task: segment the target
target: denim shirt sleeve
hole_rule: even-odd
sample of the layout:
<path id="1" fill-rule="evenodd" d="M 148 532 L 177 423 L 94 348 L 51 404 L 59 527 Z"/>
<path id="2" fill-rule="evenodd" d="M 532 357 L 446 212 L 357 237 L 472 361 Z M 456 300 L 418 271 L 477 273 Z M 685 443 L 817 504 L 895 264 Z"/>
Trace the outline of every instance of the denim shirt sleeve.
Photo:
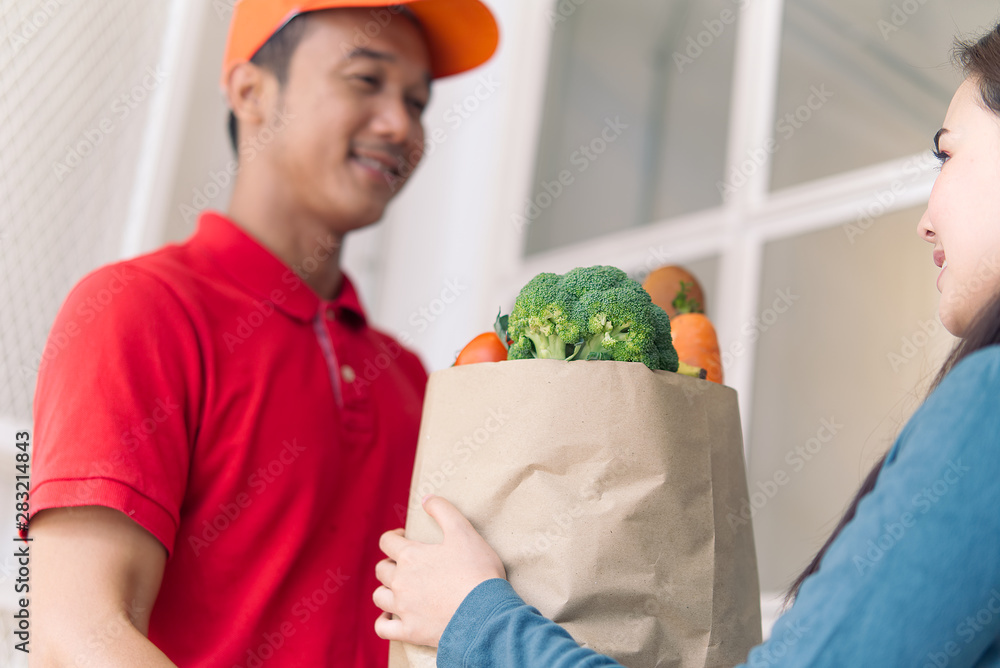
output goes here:
<path id="1" fill-rule="evenodd" d="M 795 604 L 776 623 L 769 640 L 751 651 L 744 668 L 838 668 L 844 666 L 946 666 L 953 668 L 993 665 L 1000 633 L 1000 346 L 975 352 L 960 363 L 910 420 L 892 449 L 872 493 L 860 503 L 856 514 L 823 558 L 819 571 L 804 582 Z M 478 586 L 465 600 L 443 635 L 437 664 L 442 668 L 591 668 L 621 665 L 576 644 L 567 632 L 524 603 L 505 580 L 491 580 Z"/>
<path id="2" fill-rule="evenodd" d="M 439 644 L 437 662 L 439 668 L 582 668 L 594 668 L 621 667 L 619 663 L 592 650 L 580 647 L 563 628 L 542 616 L 535 608 L 526 605 L 506 580 L 492 579 L 480 584 L 465 599 L 448 625 Z"/>

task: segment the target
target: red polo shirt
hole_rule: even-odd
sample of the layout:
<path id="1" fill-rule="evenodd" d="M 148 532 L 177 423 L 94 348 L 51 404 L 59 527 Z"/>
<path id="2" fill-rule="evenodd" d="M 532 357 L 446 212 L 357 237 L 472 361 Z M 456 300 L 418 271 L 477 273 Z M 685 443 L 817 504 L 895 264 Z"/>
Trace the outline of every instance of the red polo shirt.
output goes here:
<path id="1" fill-rule="evenodd" d="M 149 638 L 179 666 L 316 666 L 368 668 L 387 665 L 388 645 L 373 633 L 378 611 L 371 600 L 380 533 L 402 525 L 414 457 L 426 373 L 418 359 L 391 338 L 369 327 L 349 279 L 333 302 L 321 300 L 291 269 L 225 217 L 203 214 L 196 233 L 184 243 L 92 272 L 73 289 L 57 317 L 39 374 L 34 404 L 35 432 L 30 507 L 33 514 L 47 508 L 101 504 L 125 512 L 160 540 L 170 554 L 151 618 Z M 318 239 L 314 260 L 330 252 Z M 307 258 L 301 271 L 315 267 Z"/>

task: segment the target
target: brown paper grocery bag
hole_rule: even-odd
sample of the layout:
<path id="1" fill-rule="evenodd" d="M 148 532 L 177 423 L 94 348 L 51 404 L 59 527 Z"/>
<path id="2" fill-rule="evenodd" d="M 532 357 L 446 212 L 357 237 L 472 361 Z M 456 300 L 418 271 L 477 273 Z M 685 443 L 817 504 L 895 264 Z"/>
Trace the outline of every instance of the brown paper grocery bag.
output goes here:
<path id="1" fill-rule="evenodd" d="M 748 521 L 728 522 L 748 496 L 736 392 L 728 387 L 632 363 L 592 361 L 519 360 L 454 367 L 430 375 L 408 508 L 407 537 L 428 542 L 441 542 L 440 528 L 419 506 L 424 495 L 432 492 L 451 500 L 501 556 L 512 585 L 525 600 L 565 628 L 580 643 L 611 656 L 629 668 L 730 668 L 746 659 L 749 649 L 761 641 L 759 585 L 752 529 Z M 434 649 L 394 644 L 391 653 L 392 667 L 432 668 L 436 665 Z"/>

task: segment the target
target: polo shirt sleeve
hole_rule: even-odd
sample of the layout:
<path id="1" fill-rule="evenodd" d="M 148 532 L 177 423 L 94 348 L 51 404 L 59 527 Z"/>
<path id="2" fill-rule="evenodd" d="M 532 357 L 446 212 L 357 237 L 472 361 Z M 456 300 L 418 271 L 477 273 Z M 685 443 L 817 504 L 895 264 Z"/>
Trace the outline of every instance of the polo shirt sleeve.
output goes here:
<path id="1" fill-rule="evenodd" d="M 73 289 L 60 310 L 50 334 L 39 371 L 34 400 L 34 446 L 31 475 L 30 510 L 32 516 L 45 509 L 97 505 L 122 511 L 150 532 L 171 552 L 184 496 L 201 392 L 201 355 L 191 317 L 172 290 L 158 278 L 125 262 L 101 268 L 87 276 Z"/>
<path id="2" fill-rule="evenodd" d="M 753 649 L 743 667 L 800 668 L 839 668 L 845 666 L 945 666 L 959 668 L 993 664 L 1000 635 L 1000 435 L 1000 347 L 995 346 L 970 355 L 955 368 L 908 423 L 890 453 L 873 492 L 860 502 L 856 515 L 827 551 L 817 572 L 803 583 L 797 601 L 777 622 L 768 641 Z M 525 604 L 506 583 L 491 581 L 482 584 L 465 599 L 442 637 L 438 660 L 441 668 L 507 668 L 616 666 L 579 647 L 564 631 Z"/>

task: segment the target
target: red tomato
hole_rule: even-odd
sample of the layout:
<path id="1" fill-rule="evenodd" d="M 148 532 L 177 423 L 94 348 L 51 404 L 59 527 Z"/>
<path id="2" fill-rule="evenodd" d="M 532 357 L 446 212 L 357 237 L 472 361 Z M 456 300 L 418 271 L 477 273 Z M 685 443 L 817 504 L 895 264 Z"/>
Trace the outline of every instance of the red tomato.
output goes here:
<path id="1" fill-rule="evenodd" d="M 454 364 L 456 366 L 465 364 L 485 362 L 495 362 L 507 360 L 507 350 L 494 332 L 488 332 L 479 335 L 466 345 L 459 354 Z"/>

